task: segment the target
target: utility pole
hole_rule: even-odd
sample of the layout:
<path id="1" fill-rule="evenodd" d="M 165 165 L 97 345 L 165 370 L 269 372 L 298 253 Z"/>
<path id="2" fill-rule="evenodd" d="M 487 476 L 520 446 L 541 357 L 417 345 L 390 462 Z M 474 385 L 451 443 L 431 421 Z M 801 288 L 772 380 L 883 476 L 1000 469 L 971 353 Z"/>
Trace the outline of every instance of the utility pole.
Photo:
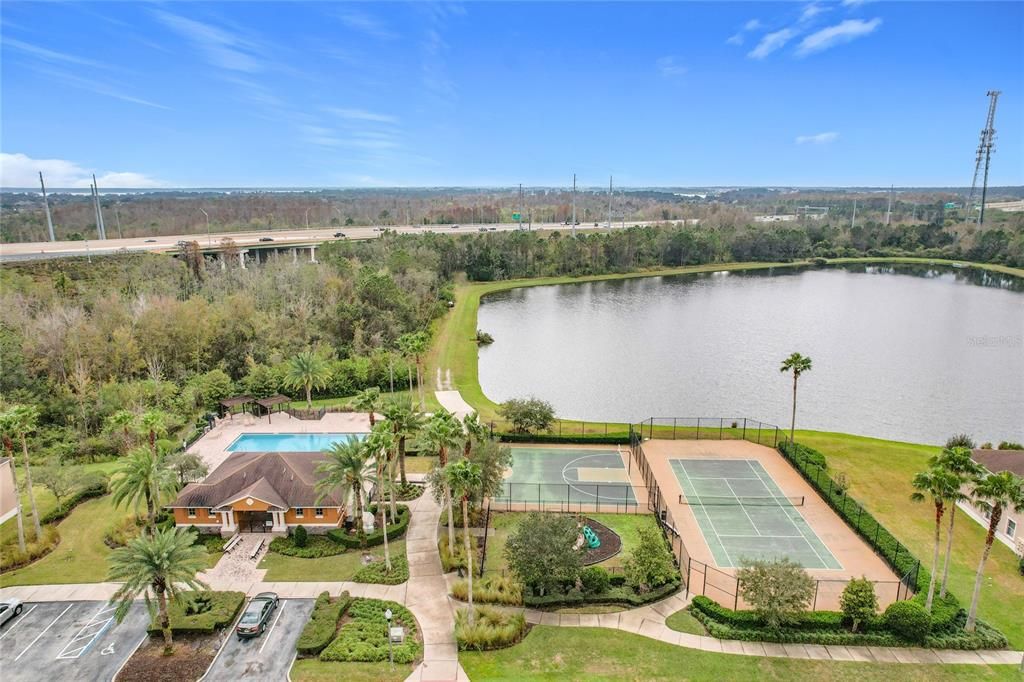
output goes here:
<path id="1" fill-rule="evenodd" d="M 851 229 L 855 228 L 856 212 L 857 202 L 855 197 L 853 204 L 853 213 L 851 221 Z"/>
<path id="2" fill-rule="evenodd" d="M 207 232 L 208 238 L 208 247 L 212 247 L 212 239 L 210 227 L 210 222 L 208 213 L 202 208 L 198 209 L 202 212 L 205 217 L 206 221 Z"/>
<path id="3" fill-rule="evenodd" d="M 55 233 L 47 197 L 42 173 L 39 171 L 39 175 L 48 228 L 50 242 L 56 241 L 55 237 Z"/>
<path id="4" fill-rule="evenodd" d="M 106 240 L 105 224 L 103 218 L 101 205 L 98 192 L 98 184 L 93 173 L 93 179 L 94 195 L 96 207 L 96 212 L 98 219 L 98 228 L 100 239 Z"/>
<path id="5" fill-rule="evenodd" d="M 608 204 L 608 209 L 607 228 L 611 229 L 612 200 L 612 176 L 610 176 L 609 181 Z"/>
<path id="6" fill-rule="evenodd" d="M 94 206 L 94 217 L 97 233 L 97 238 L 102 240 L 102 233 L 101 229 L 96 189 L 94 185 L 90 183 L 90 193 Z"/>
<path id="7" fill-rule="evenodd" d="M 577 189 L 576 180 L 576 175 L 574 172 L 573 177 L 573 183 L 572 206 L 572 236 L 575 237 L 576 235 L 576 193 Z"/>
<path id="8" fill-rule="evenodd" d="M 978 221 L 978 227 L 983 226 L 991 154 L 994 146 L 995 131 L 994 126 L 994 119 L 998 98 L 1002 91 L 987 91 L 990 101 L 990 105 L 986 121 L 986 127 L 981 134 L 981 141 L 978 153 L 979 162 L 984 148 L 984 171 L 981 204 Z"/>
<path id="9" fill-rule="evenodd" d="M 891 185 L 889 194 L 888 199 L 886 215 L 886 226 L 890 225 L 891 214 L 891 210 L 893 194 L 893 185 Z"/>
<path id="10" fill-rule="evenodd" d="M 305 229 L 308 230 L 309 228 L 309 208 L 305 208 Z"/>
<path id="11" fill-rule="evenodd" d="M 115 203 L 114 207 L 116 224 L 118 233 L 118 238 L 122 240 L 123 236 L 119 216 L 119 203 Z"/>
<path id="12" fill-rule="evenodd" d="M 523 209 L 523 198 L 522 185 L 520 182 L 519 187 L 519 210 L 517 214 L 518 216 L 518 229 L 521 230 L 522 215 Z"/>

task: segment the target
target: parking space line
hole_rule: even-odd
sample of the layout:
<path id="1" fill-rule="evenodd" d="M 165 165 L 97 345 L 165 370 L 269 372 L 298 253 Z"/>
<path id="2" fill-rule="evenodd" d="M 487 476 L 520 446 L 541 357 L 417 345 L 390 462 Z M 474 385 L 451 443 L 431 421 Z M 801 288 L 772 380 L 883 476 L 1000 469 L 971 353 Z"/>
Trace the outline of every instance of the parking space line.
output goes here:
<path id="1" fill-rule="evenodd" d="M 102 616 L 116 610 L 117 607 L 104 604 L 78 632 L 58 655 L 55 659 L 76 659 L 85 653 L 112 624 L 114 620 L 113 615 L 101 620 Z M 76 646 L 81 640 L 88 640 L 83 644 Z"/>
<path id="2" fill-rule="evenodd" d="M 67 607 L 42 631 L 32 641 L 14 660 L 16 662 L 55 624 L 75 605 L 71 604 Z"/>
<path id="3" fill-rule="evenodd" d="M 272 634 L 277 625 L 280 620 L 287 602 L 282 600 L 280 607 L 278 611 L 278 615 L 266 636 L 263 643 L 259 648 L 258 653 L 262 653 L 263 649 L 269 641 Z"/>
<path id="4" fill-rule="evenodd" d="M 10 632 L 26 619 L 31 612 L 35 609 L 37 605 L 33 604 L 28 610 L 24 612 L 12 626 L 2 635 L 0 635 L 0 640 L 4 639 Z"/>

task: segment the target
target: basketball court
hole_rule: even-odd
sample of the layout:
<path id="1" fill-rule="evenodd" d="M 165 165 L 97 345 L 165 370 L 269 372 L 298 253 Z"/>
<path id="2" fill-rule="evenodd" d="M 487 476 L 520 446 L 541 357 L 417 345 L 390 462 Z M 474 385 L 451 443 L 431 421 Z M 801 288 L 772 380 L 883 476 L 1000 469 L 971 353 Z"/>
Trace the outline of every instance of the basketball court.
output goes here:
<path id="1" fill-rule="evenodd" d="M 576 448 L 533 446 L 512 446 L 512 467 L 506 472 L 504 490 L 492 499 L 502 504 L 533 505 L 537 508 L 556 508 L 560 504 L 567 509 L 594 510 L 636 510 L 638 501 L 630 479 L 628 465 L 629 452 L 625 449 L 619 450 L 612 447 L 592 448 Z"/>

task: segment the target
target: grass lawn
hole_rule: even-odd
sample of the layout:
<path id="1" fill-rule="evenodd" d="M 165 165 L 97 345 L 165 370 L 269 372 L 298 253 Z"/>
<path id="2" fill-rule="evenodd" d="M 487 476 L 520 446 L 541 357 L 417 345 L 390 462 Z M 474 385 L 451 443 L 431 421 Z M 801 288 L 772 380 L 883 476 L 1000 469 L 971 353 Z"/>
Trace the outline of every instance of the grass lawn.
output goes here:
<path id="1" fill-rule="evenodd" d="M 114 510 L 109 495 L 84 502 L 73 510 L 70 515 L 57 525 L 61 539 L 57 547 L 49 554 L 28 566 L 0 575 L 0 586 L 104 582 L 107 574 L 107 558 L 112 551 L 103 542 L 104 533 L 113 524 L 128 513 L 123 510 Z"/>
<path id="2" fill-rule="evenodd" d="M 345 581 L 350 580 L 363 565 L 361 561 L 362 550 L 351 550 L 339 555 L 310 559 L 287 556 L 271 552 L 267 553 L 258 568 L 268 570 L 265 579 L 268 582 L 301 582 L 305 581 L 326 582 Z M 399 539 L 388 543 L 392 557 L 405 555 L 405 539 Z M 368 550 L 376 557 L 383 557 L 383 546 L 377 546 Z"/>
<path id="3" fill-rule="evenodd" d="M 325 662 L 312 658 L 296 660 L 291 669 L 289 678 L 294 682 L 334 682 L 339 679 L 348 682 L 402 682 L 413 672 L 414 666 L 410 664 L 395 664 L 392 670 L 388 663 Z"/>
<path id="4" fill-rule="evenodd" d="M 666 620 L 666 625 L 671 629 L 675 631 L 697 635 L 707 635 L 707 632 L 703 625 L 685 609 L 672 613 Z"/>
<path id="5" fill-rule="evenodd" d="M 915 473 L 925 470 L 927 458 L 940 451 L 938 447 L 902 443 L 836 433 L 798 431 L 795 439 L 824 453 L 833 476 L 838 472 L 845 473 L 851 484 L 850 495 L 862 503 L 923 561 L 930 562 L 933 543 L 934 519 L 930 505 L 912 502 L 910 481 Z M 1014 648 L 1024 648 L 1024 620 L 1021 616 L 1021 606 L 1024 602 L 1024 579 L 1018 573 L 1018 558 L 1005 546 L 996 540 L 987 564 L 981 594 L 979 616 L 1004 631 Z M 985 529 L 958 510 L 954 535 L 954 552 L 950 567 L 950 588 L 965 608 L 969 606 L 975 573 L 983 549 Z"/>
<path id="6" fill-rule="evenodd" d="M 407 456 L 405 460 L 406 470 L 407 474 L 414 473 L 421 473 L 426 474 L 434 467 L 438 460 L 438 456 L 421 456 Z"/>
<path id="7" fill-rule="evenodd" d="M 563 628 L 548 626 L 535 626 L 521 643 L 510 648 L 491 652 L 460 652 L 459 659 L 469 678 L 475 681 L 494 680 L 549 680 L 553 681 L 570 680 L 662 680 L 755 681 L 772 680 L 843 681 L 856 679 L 860 682 L 890 682 L 893 678 L 905 682 L 948 682 L 973 680 L 1021 680 L 1015 666 L 920 665 L 825 662 L 794 659 L 760 658 L 705 652 L 679 647 L 626 632 L 596 628 Z"/>
<path id="8" fill-rule="evenodd" d="M 57 507 L 56 499 L 48 489 L 40 485 L 33 486 L 38 511 L 41 517 L 48 513 Z M 3 523 L 0 527 L 0 544 L 16 540 L 17 536 L 16 518 L 12 517 Z M 86 472 L 97 472 L 107 474 L 113 473 L 121 464 L 117 461 L 106 462 L 81 465 L 81 471 Z M 30 505 L 27 490 L 22 489 L 21 497 L 24 522 L 28 537 L 32 537 L 32 521 L 30 517 Z M 23 467 L 17 465 L 16 473 L 19 486 L 24 486 L 25 476 Z M 33 466 L 33 474 L 41 467 Z"/>

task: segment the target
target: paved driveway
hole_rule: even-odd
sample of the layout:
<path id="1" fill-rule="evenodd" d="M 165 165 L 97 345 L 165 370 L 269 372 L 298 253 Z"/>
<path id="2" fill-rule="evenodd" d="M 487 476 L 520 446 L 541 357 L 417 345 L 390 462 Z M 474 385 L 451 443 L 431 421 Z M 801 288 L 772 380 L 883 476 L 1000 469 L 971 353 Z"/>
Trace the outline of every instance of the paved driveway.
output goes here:
<path id="1" fill-rule="evenodd" d="M 204 679 L 211 682 L 242 679 L 278 682 L 287 680 L 290 667 L 295 654 L 295 644 L 312 612 L 314 599 L 282 599 L 270 620 L 271 624 L 263 635 L 255 638 L 239 640 L 237 636 L 231 633 L 226 644 L 214 662 Z"/>
<path id="2" fill-rule="evenodd" d="M 147 616 L 144 604 L 136 603 L 121 625 L 114 620 L 114 609 L 104 601 L 26 603 L 21 615 L 7 622 L 0 630 L 0 668 L 5 682 L 22 681 L 40 682 L 44 680 L 75 681 L 109 681 L 146 635 Z"/>

